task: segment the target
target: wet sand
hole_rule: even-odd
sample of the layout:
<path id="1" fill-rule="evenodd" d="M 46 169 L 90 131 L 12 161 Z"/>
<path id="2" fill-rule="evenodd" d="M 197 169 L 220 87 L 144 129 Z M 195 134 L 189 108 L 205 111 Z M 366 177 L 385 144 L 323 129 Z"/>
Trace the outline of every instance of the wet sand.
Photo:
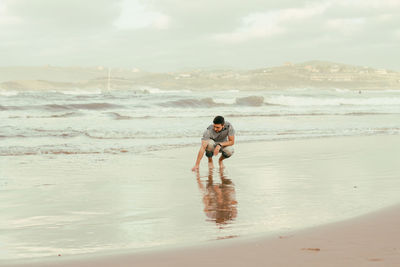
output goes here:
<path id="1" fill-rule="evenodd" d="M 247 238 L 220 241 L 206 246 L 196 246 L 185 248 L 123 255 L 71 258 L 63 258 L 62 255 L 56 260 L 49 262 L 32 263 L 12 266 L 58 266 L 62 267 L 75 266 L 99 267 L 106 266 L 235 266 L 366 266 L 400 266 L 400 245 L 398 241 L 400 236 L 400 206 L 394 206 L 381 211 L 347 221 L 322 226 L 295 232 L 284 233 L 265 238 Z"/>
<path id="2" fill-rule="evenodd" d="M 293 214 L 301 218 L 303 212 L 302 205 L 310 205 L 320 199 L 326 203 L 325 209 L 331 213 L 340 205 L 352 207 L 348 211 L 354 211 L 353 215 L 345 214 L 345 217 L 357 217 L 352 219 L 343 219 L 343 214 L 337 214 L 335 219 L 320 212 L 314 216 L 325 216 L 331 221 L 343 221 L 310 227 L 302 230 L 294 225 L 288 230 L 273 231 L 268 233 L 233 236 L 224 236 L 224 240 L 200 242 L 196 245 L 186 245 L 178 247 L 167 247 L 131 252 L 126 250 L 117 252 L 97 252 L 93 254 L 71 255 L 60 255 L 32 260 L 22 260 L 0 263 L 1 266 L 180 266 L 218 266 L 222 265 L 233 266 L 365 266 L 400 266 L 400 246 L 398 242 L 400 235 L 400 206 L 384 207 L 398 203 L 396 196 L 397 188 L 393 173 L 400 173 L 395 169 L 400 142 L 400 136 L 368 136 L 362 137 L 323 138 L 321 139 L 237 144 L 236 155 L 226 162 L 227 170 L 234 179 L 239 209 L 229 214 L 229 220 L 239 220 L 249 214 L 250 206 L 277 204 L 272 202 L 247 204 L 244 193 L 249 194 L 245 189 L 251 185 L 259 187 L 257 175 L 262 179 L 273 180 L 272 176 L 265 176 L 266 172 L 275 171 L 280 191 L 274 189 L 272 195 L 282 195 L 276 202 L 285 203 L 290 207 L 297 200 L 298 210 L 288 209 Z M 136 166 L 144 164 L 151 159 L 159 161 L 159 169 L 153 171 L 166 175 L 172 179 L 171 164 L 175 164 L 179 168 L 191 169 L 198 148 L 188 147 L 160 152 L 151 152 L 139 162 L 135 162 Z M 279 181 L 285 177 L 290 177 L 295 173 L 318 177 L 310 182 L 314 185 L 318 180 L 323 184 L 330 180 L 336 181 L 328 186 L 331 191 L 327 191 L 336 202 L 323 199 L 315 191 L 317 198 L 303 198 L 299 196 L 288 202 L 287 199 L 297 190 L 312 185 L 303 183 L 307 180 L 300 179 L 289 181 L 294 186 L 293 190 L 285 189 L 288 181 Z M 203 192 L 195 173 L 181 178 L 192 178 L 188 184 L 178 179 L 180 186 L 185 186 L 182 196 L 194 185 L 196 190 Z M 355 206 L 340 202 L 341 197 L 348 195 L 356 195 L 352 200 L 360 202 Z M 129 169 L 127 163 L 119 159 L 109 166 L 122 167 L 126 173 Z M 377 203 L 376 209 L 384 209 L 377 211 L 368 211 L 369 199 Z M 197 202 L 207 202 L 206 194 L 200 194 L 195 197 Z M 207 164 L 204 159 L 201 168 L 201 174 L 207 173 Z M 376 183 L 363 183 L 366 177 L 377 179 Z M 251 178 L 245 175 L 248 169 L 254 170 Z M 206 204 L 200 204 L 204 209 L 203 219 L 207 215 Z M 323 187 L 312 187 L 311 190 L 327 190 Z M 284 214 L 280 215 L 282 223 L 286 223 Z M 182 160 L 174 162 L 179 159 L 182 155 L 189 155 Z M 347 191 L 336 196 L 336 191 Z M 325 164 L 336 164 L 328 168 Z M 244 179 L 248 179 L 247 183 L 240 183 Z M 190 214 L 198 214 L 198 210 Z M 341 151 L 347 151 L 342 156 Z M 334 174 L 333 179 L 327 179 Z M 191 223 L 188 219 L 183 222 Z"/>

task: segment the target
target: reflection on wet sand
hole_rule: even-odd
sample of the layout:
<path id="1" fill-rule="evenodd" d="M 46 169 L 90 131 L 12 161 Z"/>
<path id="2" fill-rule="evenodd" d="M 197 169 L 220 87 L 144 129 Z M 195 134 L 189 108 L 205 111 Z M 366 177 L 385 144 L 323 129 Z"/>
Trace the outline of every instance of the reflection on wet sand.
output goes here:
<path id="1" fill-rule="evenodd" d="M 208 180 L 204 181 L 205 180 L 201 181 L 199 172 L 197 172 L 197 180 L 199 188 L 203 195 L 204 211 L 209 220 L 215 222 L 219 225 L 228 223 L 233 220 L 237 217 L 237 203 L 235 195 L 235 190 L 233 182 L 225 176 L 223 170 L 219 170 L 219 174 L 221 182 L 216 184 L 213 179 L 214 171 L 213 169 L 209 169 Z"/>

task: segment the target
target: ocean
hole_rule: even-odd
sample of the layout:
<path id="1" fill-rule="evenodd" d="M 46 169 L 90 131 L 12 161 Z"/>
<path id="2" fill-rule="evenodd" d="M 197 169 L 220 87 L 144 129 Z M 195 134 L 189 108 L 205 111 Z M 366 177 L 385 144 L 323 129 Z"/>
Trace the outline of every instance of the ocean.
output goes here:
<path id="1" fill-rule="evenodd" d="M 236 127 L 238 142 L 335 136 L 390 134 L 400 134 L 400 90 L 361 91 L 335 89 L 329 90 L 302 89 L 259 91 L 209 91 L 204 92 L 183 90 L 167 91 L 151 88 L 141 90 L 100 92 L 102 91 L 26 92 L 0 91 L 0 156 L 54 154 L 139 153 L 151 150 L 159 150 L 199 143 L 201 135 L 216 115 L 222 115 Z"/>

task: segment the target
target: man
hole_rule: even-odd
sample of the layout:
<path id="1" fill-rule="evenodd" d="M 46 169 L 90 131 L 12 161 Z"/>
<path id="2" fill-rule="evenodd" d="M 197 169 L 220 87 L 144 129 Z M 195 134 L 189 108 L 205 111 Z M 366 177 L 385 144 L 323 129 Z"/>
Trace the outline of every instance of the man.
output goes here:
<path id="1" fill-rule="evenodd" d="M 214 168 L 212 157 L 218 155 L 218 153 L 222 153 L 219 159 L 219 165 L 222 170 L 223 166 L 223 160 L 230 157 L 233 153 L 234 138 L 235 131 L 233 127 L 229 122 L 225 122 L 225 119 L 221 116 L 216 116 L 213 121 L 213 124 L 209 126 L 203 135 L 201 146 L 199 151 L 195 165 L 192 169 L 192 171 L 198 171 L 200 162 L 205 152 L 208 159 L 209 168 Z"/>

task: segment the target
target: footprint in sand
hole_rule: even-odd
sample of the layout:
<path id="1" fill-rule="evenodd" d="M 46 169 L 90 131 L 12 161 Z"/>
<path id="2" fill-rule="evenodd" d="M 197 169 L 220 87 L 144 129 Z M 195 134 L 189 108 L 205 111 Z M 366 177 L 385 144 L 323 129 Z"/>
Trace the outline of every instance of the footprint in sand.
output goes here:
<path id="1" fill-rule="evenodd" d="M 290 236 L 279 236 L 279 239 L 285 239 L 293 237 L 293 235 L 288 235 Z"/>
<path id="2" fill-rule="evenodd" d="M 318 252 L 322 249 L 318 248 L 302 248 L 302 250 L 309 251 Z"/>
<path id="3" fill-rule="evenodd" d="M 379 258 L 370 258 L 372 259 L 368 259 L 368 261 L 376 262 L 381 261 L 383 261 L 383 259 Z"/>

